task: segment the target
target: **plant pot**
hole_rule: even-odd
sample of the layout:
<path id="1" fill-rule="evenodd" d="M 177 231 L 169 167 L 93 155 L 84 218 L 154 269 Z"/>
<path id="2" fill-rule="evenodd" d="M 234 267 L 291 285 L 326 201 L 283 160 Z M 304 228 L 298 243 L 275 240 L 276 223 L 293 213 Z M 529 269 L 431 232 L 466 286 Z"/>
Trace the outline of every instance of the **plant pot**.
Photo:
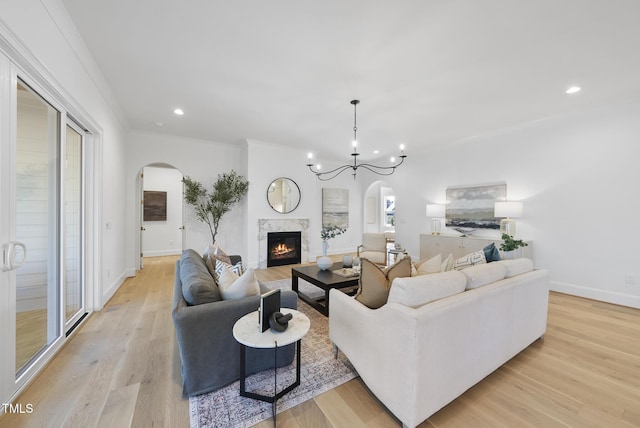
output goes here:
<path id="1" fill-rule="evenodd" d="M 327 257 L 328 242 L 323 240 L 322 245 L 323 256 L 317 259 L 317 263 L 318 267 L 322 270 L 326 270 L 330 268 L 333 264 L 333 262 L 331 258 Z"/>
<path id="2" fill-rule="evenodd" d="M 517 248 L 517 249 L 510 251 L 501 251 L 501 259 L 512 259 L 521 258 L 522 256 L 522 248 Z"/>

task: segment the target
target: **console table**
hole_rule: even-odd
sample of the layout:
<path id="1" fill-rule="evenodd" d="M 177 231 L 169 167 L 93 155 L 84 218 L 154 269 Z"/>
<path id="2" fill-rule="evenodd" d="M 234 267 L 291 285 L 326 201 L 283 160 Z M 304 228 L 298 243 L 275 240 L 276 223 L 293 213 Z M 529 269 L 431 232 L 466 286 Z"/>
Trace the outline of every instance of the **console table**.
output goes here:
<path id="1" fill-rule="evenodd" d="M 481 237 L 450 235 L 442 235 L 420 234 L 420 260 L 432 257 L 440 253 L 444 259 L 451 253 L 455 259 L 470 253 L 481 250 L 488 245 L 494 243 L 499 250 L 502 240 L 499 238 L 493 239 L 485 237 Z M 532 258 L 532 241 L 524 241 L 529 245 L 526 247 L 522 247 L 522 257 Z"/>

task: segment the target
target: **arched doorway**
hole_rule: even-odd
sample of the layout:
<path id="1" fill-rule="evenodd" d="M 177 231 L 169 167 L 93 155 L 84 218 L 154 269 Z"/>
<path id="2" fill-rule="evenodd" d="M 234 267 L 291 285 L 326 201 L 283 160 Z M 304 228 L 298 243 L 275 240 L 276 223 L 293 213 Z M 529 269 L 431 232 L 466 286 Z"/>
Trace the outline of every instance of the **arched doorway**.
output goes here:
<path id="1" fill-rule="evenodd" d="M 139 266 L 141 270 L 144 266 L 144 257 L 162 256 L 180 254 L 185 247 L 184 211 L 182 173 L 172 165 L 163 163 L 153 163 L 145 166 L 138 173 L 137 182 L 138 194 L 140 198 L 139 213 L 139 238 L 138 242 Z"/>
<path id="2" fill-rule="evenodd" d="M 387 183 L 383 181 L 376 181 L 369 186 L 364 194 L 363 213 L 364 219 L 363 232 L 378 233 L 391 232 L 395 232 L 395 195 L 392 187 Z"/>

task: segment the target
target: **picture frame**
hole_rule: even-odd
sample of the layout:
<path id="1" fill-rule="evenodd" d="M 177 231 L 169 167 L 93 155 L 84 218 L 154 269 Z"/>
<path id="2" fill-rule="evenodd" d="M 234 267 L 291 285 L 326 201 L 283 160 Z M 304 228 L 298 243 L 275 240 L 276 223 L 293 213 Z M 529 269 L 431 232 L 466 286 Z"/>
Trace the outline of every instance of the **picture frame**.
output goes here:
<path id="1" fill-rule="evenodd" d="M 325 227 L 333 225 L 342 228 L 348 228 L 349 224 L 349 194 L 348 189 L 338 189 L 322 188 L 322 226 Z"/>
<path id="2" fill-rule="evenodd" d="M 506 201 L 507 191 L 506 183 L 499 183 L 493 184 L 473 186 L 447 187 L 446 192 L 446 220 L 445 225 L 452 228 L 475 229 L 500 229 L 500 219 L 496 218 L 494 214 L 494 206 L 496 201 Z"/>
<path id="3" fill-rule="evenodd" d="M 167 191 L 143 191 L 143 221 L 167 221 Z"/>

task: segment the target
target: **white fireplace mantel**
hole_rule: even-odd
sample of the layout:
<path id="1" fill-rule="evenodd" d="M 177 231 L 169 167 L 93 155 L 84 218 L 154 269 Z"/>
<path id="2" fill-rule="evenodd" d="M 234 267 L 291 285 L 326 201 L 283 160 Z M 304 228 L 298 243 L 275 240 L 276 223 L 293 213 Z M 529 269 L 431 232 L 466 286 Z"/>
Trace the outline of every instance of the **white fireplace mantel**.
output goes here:
<path id="1" fill-rule="evenodd" d="M 301 259 L 302 263 L 308 263 L 309 259 L 309 238 L 308 233 L 309 219 L 288 219 L 258 219 L 258 252 L 259 268 L 267 268 L 267 262 L 268 253 L 267 244 L 267 234 L 270 232 L 301 232 Z"/>

